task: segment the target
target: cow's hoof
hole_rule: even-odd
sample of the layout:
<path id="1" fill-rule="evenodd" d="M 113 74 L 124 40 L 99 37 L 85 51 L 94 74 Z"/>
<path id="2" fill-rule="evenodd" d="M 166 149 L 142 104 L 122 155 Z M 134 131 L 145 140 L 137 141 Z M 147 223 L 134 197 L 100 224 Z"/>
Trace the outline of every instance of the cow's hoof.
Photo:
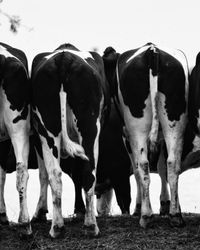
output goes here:
<path id="1" fill-rule="evenodd" d="M 153 219 L 153 215 L 147 216 L 149 215 L 143 215 L 142 217 L 141 215 L 140 221 L 141 222 L 139 222 L 141 227 L 145 228 L 150 227 L 150 226 L 152 223 Z"/>
<path id="2" fill-rule="evenodd" d="M 25 223 L 19 223 L 18 225 L 19 229 L 18 231 L 20 239 L 27 239 L 32 238 L 33 234 L 32 236 L 32 232 L 31 223 L 29 222 Z"/>
<path id="3" fill-rule="evenodd" d="M 47 215 L 48 211 L 47 210 L 41 209 L 38 211 L 38 214 L 33 216 L 32 220 L 30 221 L 33 223 L 43 223 L 47 221 L 46 213 Z"/>
<path id="4" fill-rule="evenodd" d="M 0 213 L 0 224 L 3 225 L 8 225 L 9 223 L 8 218 L 6 214 L 7 213 Z"/>
<path id="5" fill-rule="evenodd" d="M 160 204 L 160 216 L 162 216 L 169 215 L 170 203 L 169 199 L 168 201 L 161 201 Z"/>
<path id="6" fill-rule="evenodd" d="M 182 217 L 182 214 L 180 213 L 178 213 L 174 215 L 170 214 L 169 217 L 170 226 L 175 227 L 184 227 L 185 225 L 185 223 Z"/>
<path id="7" fill-rule="evenodd" d="M 52 227 L 49 233 L 51 238 L 55 239 L 58 238 L 64 238 L 65 228 L 64 226 L 59 227 L 58 225 L 54 225 L 53 228 Z"/>
<path id="8" fill-rule="evenodd" d="M 83 226 L 84 230 L 84 234 L 87 236 L 92 237 L 96 237 L 100 236 L 100 232 L 98 226 L 94 224 L 87 226 L 85 225 Z"/>
<path id="9" fill-rule="evenodd" d="M 141 214 L 141 204 L 139 203 L 137 203 L 134 211 L 133 216 L 138 216 L 138 218 Z"/>

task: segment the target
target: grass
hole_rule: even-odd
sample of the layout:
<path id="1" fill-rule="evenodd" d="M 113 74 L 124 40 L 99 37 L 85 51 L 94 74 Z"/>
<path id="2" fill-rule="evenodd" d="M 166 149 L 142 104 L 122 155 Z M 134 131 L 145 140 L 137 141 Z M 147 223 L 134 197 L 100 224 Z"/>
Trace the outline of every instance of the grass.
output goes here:
<path id="1" fill-rule="evenodd" d="M 89 249 L 93 250 L 98 249 L 120 250 L 133 249 L 137 250 L 142 249 L 166 249 L 164 250 L 173 249 L 200 249 L 200 214 L 183 214 L 183 217 L 186 223 L 186 226 L 182 228 L 171 228 L 168 222 L 168 218 L 164 217 L 162 218 L 156 215 L 150 228 L 144 229 L 139 226 L 139 220 L 137 217 L 127 216 L 99 217 L 97 220 L 99 227 L 101 231 L 101 235 L 97 238 L 91 238 L 84 234 L 83 225 L 83 221 L 77 220 L 65 219 L 65 233 L 63 238 L 59 239 L 51 239 L 48 234 L 50 228 L 51 222 L 40 224 L 36 224 L 32 225 L 33 231 L 33 237 L 30 239 L 20 239 L 18 232 L 18 225 L 13 223 L 8 226 L 2 226 L 0 230 L 0 249 L 3 250 L 12 249 L 16 250 L 47 249 L 57 250 L 66 249 L 74 250 L 85 249 Z"/>

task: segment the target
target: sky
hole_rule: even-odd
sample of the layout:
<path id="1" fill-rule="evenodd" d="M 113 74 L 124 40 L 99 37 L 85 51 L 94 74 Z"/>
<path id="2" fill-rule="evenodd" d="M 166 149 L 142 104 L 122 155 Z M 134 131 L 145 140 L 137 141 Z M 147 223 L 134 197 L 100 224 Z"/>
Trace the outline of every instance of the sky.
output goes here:
<path id="1" fill-rule="evenodd" d="M 11 15 L 19 15 L 23 24 L 19 29 L 18 33 L 14 34 L 9 31 L 9 23 L 6 17 L 0 16 L 0 41 L 19 48 L 23 50 L 27 54 L 30 65 L 33 58 L 37 53 L 55 50 L 60 44 L 70 42 L 81 50 L 91 50 L 97 47 L 101 55 L 107 46 L 112 46 L 119 52 L 123 52 L 129 49 L 133 49 L 143 45 L 148 42 L 165 45 L 166 47 L 178 48 L 184 51 L 189 61 L 189 65 L 194 65 L 196 55 L 200 50 L 200 8 L 200 4 L 199 0 L 137 0 L 125 0 L 121 1 L 113 0 L 69 0 L 4 0 L 0 5 L 1 10 Z M 33 28 L 31 32 L 28 28 Z"/>

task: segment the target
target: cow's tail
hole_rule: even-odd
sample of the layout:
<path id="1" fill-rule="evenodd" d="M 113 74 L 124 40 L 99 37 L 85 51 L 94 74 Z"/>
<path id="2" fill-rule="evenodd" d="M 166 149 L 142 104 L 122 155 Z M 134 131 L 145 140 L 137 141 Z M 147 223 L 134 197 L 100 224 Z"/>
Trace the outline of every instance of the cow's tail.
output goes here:
<path id="1" fill-rule="evenodd" d="M 158 114 L 158 103 L 157 105 L 158 99 L 158 72 L 159 58 L 159 54 L 158 50 L 154 44 L 152 44 L 149 50 L 149 76 L 150 88 L 150 92 L 152 108 L 152 121 L 151 130 L 149 136 L 149 141 L 150 151 L 152 152 L 156 152 L 158 143 L 157 144 L 158 138 L 159 123 Z"/>
<path id="2" fill-rule="evenodd" d="M 61 136 L 62 140 L 61 145 L 61 157 L 65 158 L 68 156 L 75 157 L 77 156 L 85 160 L 88 160 L 88 157 L 86 155 L 83 147 L 77 143 L 71 140 L 68 134 L 68 130 L 67 129 L 69 125 L 72 114 L 72 112 L 67 102 L 67 94 L 64 90 L 63 88 L 63 84 L 61 84 L 60 97 L 61 117 Z"/>

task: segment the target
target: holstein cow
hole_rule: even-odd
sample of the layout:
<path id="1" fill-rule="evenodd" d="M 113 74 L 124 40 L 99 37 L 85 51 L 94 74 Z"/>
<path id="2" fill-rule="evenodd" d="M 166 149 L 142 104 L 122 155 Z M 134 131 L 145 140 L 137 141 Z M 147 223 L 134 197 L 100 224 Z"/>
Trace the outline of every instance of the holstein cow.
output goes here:
<path id="1" fill-rule="evenodd" d="M 170 212 L 171 218 L 171 223 L 180 226 L 183 224 L 179 203 L 178 192 L 178 178 L 180 170 L 183 140 L 183 136 L 187 121 L 188 80 L 188 69 L 186 57 L 180 50 L 175 50 L 163 49 L 151 43 L 149 43 L 139 48 L 128 51 L 120 55 L 112 48 L 107 48 L 104 53 L 103 57 L 107 78 L 113 89 L 115 100 L 118 105 L 125 124 L 125 134 L 130 144 L 129 153 L 134 169 L 134 173 L 140 184 L 142 193 L 140 226 L 146 227 L 149 222 L 152 215 L 152 210 L 149 197 L 149 186 L 150 182 L 148 153 L 153 153 L 156 149 L 158 139 L 159 125 L 160 124 L 167 147 L 168 156 L 167 159 L 167 173 L 171 194 Z"/>
<path id="2" fill-rule="evenodd" d="M 165 142 L 163 138 L 160 138 L 160 141 L 158 142 L 159 148 L 157 152 L 158 156 L 155 159 L 153 165 L 151 163 L 150 170 L 151 173 L 157 173 L 160 175 L 161 181 L 160 204 L 160 215 L 169 215 L 170 201 L 170 196 L 168 188 L 167 173 L 167 158 L 168 156 Z M 189 122 L 188 122 L 185 129 L 184 138 L 183 150 L 181 160 L 181 165 L 180 174 L 190 169 L 195 168 L 200 168 L 200 136 L 196 135 L 194 130 Z M 100 199 L 100 203 L 99 205 L 101 209 L 105 214 L 110 214 L 111 206 L 108 207 L 108 204 L 111 205 L 112 197 L 113 195 L 108 192 L 107 196 Z M 141 194 L 141 188 L 138 182 L 137 185 L 136 205 L 134 215 L 141 215 L 141 203 L 142 199 Z M 129 199 L 126 198 L 129 193 L 127 189 L 123 189 L 125 190 L 127 191 L 126 195 L 124 199 L 126 205 Z M 126 178 L 129 178 L 130 173 L 126 173 Z M 122 193 L 123 186 L 119 187 Z M 113 179 L 115 175 L 115 172 L 113 172 Z M 121 166 L 121 172 L 123 169 L 121 164 Z M 121 182 L 118 182 L 119 186 L 120 186 Z M 118 202 L 119 206 L 121 204 Z"/>
<path id="3" fill-rule="evenodd" d="M 200 135 L 200 52 L 199 52 L 196 57 L 196 63 L 193 69 L 192 70 L 190 77 L 189 94 L 189 118 L 193 128 L 197 135 Z"/>
<path id="4" fill-rule="evenodd" d="M 69 155 L 73 157 L 79 157 L 84 160 L 82 166 L 83 169 L 82 184 L 85 191 L 86 201 L 86 210 L 84 224 L 86 228 L 92 232 L 95 236 L 99 234 L 99 229 L 96 221 L 94 207 L 94 196 L 95 174 L 98 157 L 99 134 L 106 114 L 109 109 L 109 97 L 107 96 L 108 90 L 104 73 L 104 66 L 101 58 L 96 52 L 83 52 L 69 44 L 64 44 L 52 52 L 38 54 L 34 59 L 32 65 L 31 81 L 32 85 L 32 97 L 34 117 L 34 125 L 40 137 L 42 144 L 42 148 L 47 174 L 52 191 L 53 209 L 53 216 L 50 234 L 53 238 L 59 236 L 63 229 L 64 225 L 61 209 L 61 203 L 62 187 L 60 161 L 60 155 Z"/>
<path id="5" fill-rule="evenodd" d="M 97 196 L 97 211 L 99 215 L 111 214 L 111 206 L 113 190 L 115 191 L 117 201 L 123 215 L 129 213 L 131 199 L 130 194 L 130 176 L 132 173 L 130 172 L 131 164 L 122 139 L 122 123 L 112 101 L 110 115 L 106 125 L 102 130 L 100 134 L 99 145 L 99 157 L 97 167 L 97 175 L 96 180 L 95 193 Z M 31 222 L 39 222 L 46 221 L 46 213 L 48 213 L 47 200 L 48 177 L 45 173 L 42 151 L 40 140 L 36 133 L 32 133 L 30 137 L 30 150 L 28 164 L 28 168 L 35 169 L 39 166 L 40 188 L 40 195 L 36 210 L 32 219 Z M 60 165 L 62 170 L 72 178 L 75 189 L 75 201 L 74 212 L 77 217 L 82 217 L 85 213 L 85 206 L 82 195 L 82 185 L 83 161 L 80 157 L 75 158 L 69 157 L 65 159 L 60 158 Z M 4 141 L 0 142 L 0 163 L 2 167 L 7 173 L 11 173 L 16 170 L 16 161 L 12 145 L 9 139 Z M 0 217 L 0 224 L 8 224 L 8 217 L 4 218 Z"/>
<path id="6" fill-rule="evenodd" d="M 123 137 L 123 124 L 122 120 L 117 111 L 113 101 L 112 100 L 110 115 L 107 123 L 103 130 L 101 131 L 99 143 L 99 159 L 97 167 L 97 183 L 95 189 L 97 197 L 97 210 L 99 215 L 108 214 L 111 212 L 111 198 L 114 190 L 116 195 L 116 199 L 119 206 L 121 210 L 122 214 L 129 214 L 130 212 L 131 195 L 130 194 L 130 175 L 132 174 L 131 167 L 131 163 L 123 142 L 122 135 Z"/>
<path id="7" fill-rule="evenodd" d="M 114 189 L 117 201 L 122 213 L 129 213 L 131 199 L 130 194 L 130 186 L 131 164 L 122 139 L 123 130 L 122 129 L 122 122 L 117 112 L 113 102 L 111 104 L 111 109 L 109 117 L 106 122 L 106 124 L 100 132 L 99 143 L 99 155 L 97 169 L 95 191 L 97 198 L 97 211 L 99 215 L 109 214 L 111 211 L 111 198 Z M 60 160 L 60 164 L 62 171 L 69 175 L 73 181 L 75 189 L 75 201 L 74 212 L 77 217 L 82 217 L 85 213 L 85 206 L 82 195 L 82 190 L 83 160 L 79 157 L 73 158 L 69 157 L 65 159 L 61 158 Z M 36 211 L 32 220 L 33 221 L 42 221 L 46 219 L 45 215 L 48 211 L 47 206 L 47 190 L 48 180 L 43 178 L 41 173 L 40 175 L 41 191 L 39 200 Z M 34 153 L 32 149 L 33 141 L 35 141 L 35 145 L 40 156 L 38 160 L 40 169 L 44 169 L 40 165 L 43 164 L 41 157 L 43 159 L 41 148 L 36 136 L 35 137 L 31 136 L 30 147 L 29 167 L 33 168 L 36 166 L 35 161 Z"/>
<path id="8" fill-rule="evenodd" d="M 3 43 L 0 43 L 0 115 L 1 150 L 0 156 L 4 155 L 9 147 L 7 147 L 7 141 L 1 142 L 10 137 L 13 146 L 16 159 L 16 184 L 19 194 L 20 212 L 18 220 L 22 227 L 22 233 L 29 235 L 32 233 L 29 217 L 27 206 L 27 199 L 26 195 L 27 189 L 28 173 L 27 168 L 29 149 L 30 114 L 29 99 L 29 83 L 27 59 L 24 53 L 20 50 L 7 45 Z M 1 157 L 0 164 L 1 162 L 0 171 L 0 221 L 7 221 L 6 209 L 3 195 L 6 171 L 2 166 L 3 159 Z"/>
<path id="9" fill-rule="evenodd" d="M 190 122 L 188 122 L 185 130 L 183 142 L 183 148 L 181 160 L 181 166 L 179 174 L 181 174 L 186 171 L 193 168 L 199 168 L 200 166 L 200 137 L 197 136 Z M 150 172 L 159 173 L 161 180 L 160 206 L 160 215 L 167 215 L 169 214 L 170 202 L 170 196 L 168 188 L 167 167 L 167 161 L 168 155 L 165 141 L 162 138 L 159 142 L 159 150 L 158 152 L 159 156 L 154 163 L 157 167 L 157 171 L 150 169 L 152 171 Z M 138 187 L 136 199 L 136 214 L 140 214 L 141 206 L 141 191 L 140 187 Z"/>

